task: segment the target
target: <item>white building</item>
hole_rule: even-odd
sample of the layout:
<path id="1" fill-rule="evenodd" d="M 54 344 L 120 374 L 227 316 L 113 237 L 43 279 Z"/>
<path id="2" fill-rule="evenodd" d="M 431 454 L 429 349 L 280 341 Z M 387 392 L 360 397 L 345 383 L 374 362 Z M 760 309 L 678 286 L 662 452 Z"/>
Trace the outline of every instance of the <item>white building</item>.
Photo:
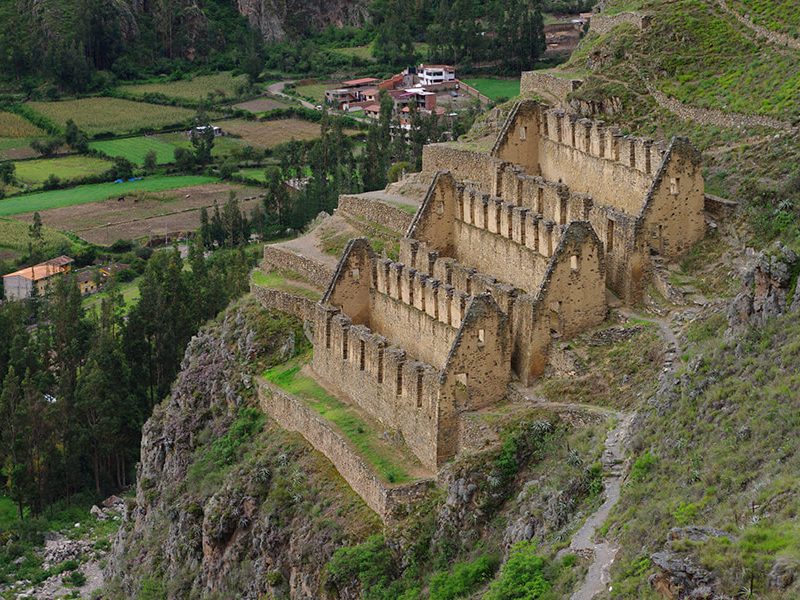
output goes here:
<path id="1" fill-rule="evenodd" d="M 418 77 L 422 86 L 439 84 L 456 80 L 455 67 L 448 65 L 430 65 L 420 64 L 418 71 Z"/>

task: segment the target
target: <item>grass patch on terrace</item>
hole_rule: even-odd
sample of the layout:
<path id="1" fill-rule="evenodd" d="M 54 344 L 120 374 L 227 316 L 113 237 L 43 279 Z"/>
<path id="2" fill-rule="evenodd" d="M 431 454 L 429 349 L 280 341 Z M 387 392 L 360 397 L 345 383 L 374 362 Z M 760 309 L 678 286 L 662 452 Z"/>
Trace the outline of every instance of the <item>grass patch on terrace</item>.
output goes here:
<path id="1" fill-rule="evenodd" d="M 187 123 L 195 115 L 195 111 L 184 108 L 152 104 L 108 97 L 94 97 L 71 100 L 65 100 L 54 102 L 28 102 L 26 106 L 62 127 L 71 118 L 77 126 L 91 136 L 103 133 L 124 133 L 142 130 L 155 130 L 170 126 L 178 126 Z"/>
<path id="2" fill-rule="evenodd" d="M 169 98 L 192 101 L 200 101 L 206 99 L 210 94 L 219 99 L 231 99 L 240 96 L 236 89 L 247 85 L 247 77 L 243 75 L 235 76 L 230 72 L 222 72 L 209 75 L 201 75 L 188 79 L 173 81 L 152 82 L 148 83 L 124 85 L 119 88 L 124 93 L 142 97 L 147 94 L 159 94 Z"/>
<path id="3" fill-rule="evenodd" d="M 303 362 L 293 361 L 286 364 L 269 369 L 264 374 L 265 379 L 303 401 L 311 408 L 338 428 L 347 440 L 355 446 L 359 452 L 373 467 L 384 480 L 390 483 L 403 483 L 413 480 L 404 463 L 406 459 L 400 458 L 402 453 L 398 448 L 387 443 L 380 438 L 380 432 L 375 431 L 362 419 L 354 408 L 332 396 L 312 378 L 300 373 Z"/>
<path id="4" fill-rule="evenodd" d="M 310 284 L 305 283 L 300 275 L 289 271 L 272 271 L 266 272 L 259 270 L 254 270 L 251 276 L 251 281 L 258 286 L 284 291 L 293 294 L 308 298 L 315 301 L 319 300 L 323 296 L 321 292 L 311 287 Z"/>
<path id="5" fill-rule="evenodd" d="M 372 54 L 373 48 L 373 44 L 368 45 L 340 48 L 334 48 L 330 50 L 331 52 L 349 57 L 353 57 L 372 62 L 376 61 Z"/>
<path id="6" fill-rule="evenodd" d="M 786 34 L 796 39 L 800 39 L 800 13 L 798 13 L 796 0 L 728 0 L 729 6 L 740 14 L 749 18 L 755 23 L 773 31 Z"/>
<path id="7" fill-rule="evenodd" d="M 52 175 L 63 181 L 69 181 L 89 177 L 101 175 L 111 168 L 111 163 L 104 159 L 87 156 L 68 156 L 59 158 L 48 158 L 15 162 L 15 175 L 20 182 L 30 186 L 38 186 L 42 184 Z"/>
<path id="8" fill-rule="evenodd" d="M 157 164 L 168 164 L 174 162 L 175 145 L 154 136 L 141 136 L 128 138 L 97 141 L 89 143 L 90 148 L 111 157 L 122 157 L 139 166 L 144 165 L 146 155 L 150 152 L 155 152 Z"/>
<path id="9" fill-rule="evenodd" d="M 520 94 L 520 79 L 478 78 L 464 79 L 467 84 L 475 88 L 480 92 L 493 100 L 513 98 Z"/>
<path id="10" fill-rule="evenodd" d="M 0 216 L 8 216 L 23 213 L 101 201 L 113 197 L 131 194 L 137 192 L 157 192 L 216 182 L 215 177 L 187 175 L 188 176 L 163 176 L 146 178 L 136 182 L 110 183 L 78 186 L 74 188 L 48 191 L 12 197 L 0 201 Z"/>

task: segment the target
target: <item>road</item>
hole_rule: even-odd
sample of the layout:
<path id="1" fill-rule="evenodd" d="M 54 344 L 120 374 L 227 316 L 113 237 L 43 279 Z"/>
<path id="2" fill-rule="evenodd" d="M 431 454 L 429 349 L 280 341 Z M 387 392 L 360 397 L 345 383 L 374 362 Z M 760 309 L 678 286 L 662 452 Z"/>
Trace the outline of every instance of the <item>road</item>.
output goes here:
<path id="1" fill-rule="evenodd" d="M 305 108 L 313 110 L 316 110 L 316 106 L 308 101 L 284 93 L 285 85 L 295 83 L 294 81 L 282 81 L 271 84 L 267 87 L 267 91 L 274 96 L 283 98 L 292 102 L 298 102 Z"/>

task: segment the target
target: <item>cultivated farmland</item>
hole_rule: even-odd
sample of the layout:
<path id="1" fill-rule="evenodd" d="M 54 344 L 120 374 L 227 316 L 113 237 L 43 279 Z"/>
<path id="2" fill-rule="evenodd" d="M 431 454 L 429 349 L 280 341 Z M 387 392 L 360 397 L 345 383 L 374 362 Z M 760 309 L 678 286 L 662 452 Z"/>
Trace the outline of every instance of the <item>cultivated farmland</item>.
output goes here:
<path id="1" fill-rule="evenodd" d="M 236 88 L 247 84 L 247 78 L 243 75 L 234 77 L 231 72 L 222 72 L 211 75 L 198 76 L 191 79 L 139 84 L 124 85 L 119 88 L 124 93 L 142 97 L 146 94 L 160 94 L 167 97 L 181 100 L 198 101 L 206 99 L 210 93 L 220 98 L 227 98 L 231 99 L 237 97 Z"/>
<path id="2" fill-rule="evenodd" d="M 301 141 L 314 139 L 320 136 L 320 124 L 297 119 L 280 119 L 282 120 L 262 121 L 230 120 L 219 124 L 226 132 L 240 137 L 243 143 L 254 147 L 265 148 L 270 148 L 282 143 L 292 140 L 297 140 Z"/>
<path id="3" fill-rule="evenodd" d="M 138 193 L 163 191 L 181 188 L 187 186 L 204 184 L 216 181 L 215 177 L 194 176 L 168 176 L 152 177 L 133 182 L 99 184 L 78 186 L 74 188 L 41 192 L 19 196 L 10 197 L 0 201 L 0 216 L 10 216 L 24 213 L 97 202 L 110 198 L 115 198 Z"/>
<path id="4" fill-rule="evenodd" d="M 336 85 L 335 83 L 312 83 L 310 84 L 296 86 L 295 90 L 300 97 L 308 98 L 315 102 L 320 103 L 324 102 L 325 91 Z"/>
<path id="5" fill-rule="evenodd" d="M 45 182 L 51 174 L 64 181 L 74 180 L 86 177 L 99 175 L 109 170 L 111 163 L 103 159 L 86 156 L 65 156 L 67 157 L 30 160 L 15 163 L 17 179 L 22 183 L 32 187 L 38 186 Z"/>
<path id="6" fill-rule="evenodd" d="M 90 148 L 111 157 L 122 157 L 140 166 L 144 164 L 145 156 L 155 150 L 158 164 L 167 164 L 173 162 L 175 146 L 156 136 L 140 136 L 135 137 L 96 141 L 90 143 Z"/>
<path id="7" fill-rule="evenodd" d="M 29 107 L 55 123 L 63 127 L 70 118 L 84 131 L 91 136 L 106 132 L 125 133 L 148 129 L 158 129 L 173 125 L 186 124 L 196 113 L 189 109 L 145 103 L 106 97 L 100 97 L 52 102 L 28 102 Z"/>
<path id="8" fill-rule="evenodd" d="M 29 227 L 32 221 L 32 216 L 25 220 L 0 219 L 0 258 L 11 259 L 20 257 L 28 251 L 28 244 L 30 240 Z M 62 233 L 50 227 L 43 227 L 45 249 L 47 253 L 66 252 L 71 246 L 71 240 Z"/>
<path id="9" fill-rule="evenodd" d="M 234 108 L 254 113 L 266 112 L 280 108 L 286 108 L 287 105 L 271 98 L 262 97 L 233 105 Z"/>
<path id="10" fill-rule="evenodd" d="M 16 114 L 4 111 L 0 111 L 0 138 L 22 138 L 35 137 L 44 135 L 46 133 L 22 117 Z"/>
<path id="11" fill-rule="evenodd" d="M 240 208 L 248 212 L 261 200 L 259 196 L 264 190 L 256 188 L 220 183 L 213 183 L 179 188 L 161 192 L 127 196 L 121 202 L 117 198 L 85 205 L 57 208 L 40 212 L 43 222 L 51 227 L 73 232 L 87 241 L 98 244 L 110 244 L 119 239 L 136 239 L 144 237 L 160 237 L 164 235 L 197 230 L 200 223 L 200 209 L 206 207 L 210 212 L 215 202 L 221 207 L 228 198 L 230 192 L 234 191 L 240 200 Z M 31 220 L 32 214 L 19 214 L 16 218 L 26 222 Z"/>

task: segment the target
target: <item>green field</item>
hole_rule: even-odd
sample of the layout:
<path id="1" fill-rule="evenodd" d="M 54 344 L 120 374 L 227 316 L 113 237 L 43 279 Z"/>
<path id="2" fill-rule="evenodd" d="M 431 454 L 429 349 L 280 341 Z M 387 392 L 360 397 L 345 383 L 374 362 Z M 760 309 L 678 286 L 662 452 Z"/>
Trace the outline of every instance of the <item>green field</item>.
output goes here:
<path id="1" fill-rule="evenodd" d="M 16 176 L 19 181 L 30 186 L 38 186 L 45 182 L 51 174 L 64 181 L 68 181 L 85 177 L 104 174 L 112 165 L 108 160 L 86 156 L 66 156 L 68 157 L 28 160 L 15 163 Z"/>
<path id="2" fill-rule="evenodd" d="M 139 282 L 141 278 L 140 277 L 128 282 L 117 284 L 117 290 L 121 293 L 124 305 L 124 309 L 126 314 L 140 298 Z M 82 299 L 82 304 L 84 309 L 88 311 L 94 311 L 99 312 L 103 298 L 108 297 L 108 291 L 102 291 Z"/>
<path id="3" fill-rule="evenodd" d="M 768 29 L 789 35 L 800 40 L 800 14 L 796 0 L 730 0 L 728 5 L 742 15 L 748 16 L 755 23 Z"/>
<path id="4" fill-rule="evenodd" d="M 74 188 L 42 192 L 20 196 L 11 197 L 0 201 L 0 216 L 8 216 L 23 213 L 101 201 L 113 197 L 140 192 L 156 192 L 203 184 L 217 182 L 217 178 L 206 176 L 161 176 L 146 178 L 140 181 L 119 183 L 121 184 L 109 183 L 79 186 Z"/>
<path id="5" fill-rule="evenodd" d="M 0 111 L 0 138 L 21 138 L 41 136 L 45 134 L 43 131 L 22 117 L 16 114 L 4 111 Z"/>
<path id="6" fill-rule="evenodd" d="M 121 133 L 158 129 L 174 125 L 178 126 L 187 123 L 196 113 L 192 110 L 176 107 L 159 105 L 107 97 L 100 97 L 52 102 L 28 102 L 27 106 L 60 126 L 64 126 L 67 120 L 71 119 L 84 131 L 91 136 L 106 132 Z"/>
<path id="7" fill-rule="evenodd" d="M 167 164 L 173 162 L 175 146 L 159 137 L 151 136 L 136 137 L 90 142 L 90 148 L 111 157 L 122 157 L 140 166 L 144 165 L 145 155 L 155 150 L 158 164 Z"/>
<path id="8" fill-rule="evenodd" d="M 119 88 L 122 92 L 141 97 L 148 93 L 165 95 L 164 96 L 181 100 L 198 101 L 206 99 L 210 93 L 218 97 L 231 99 L 237 97 L 236 88 L 247 83 L 247 77 L 243 75 L 235 76 L 230 72 L 223 72 L 210 75 L 198 76 L 191 79 L 175 81 L 167 81 L 151 83 L 124 85 Z"/>
<path id="9" fill-rule="evenodd" d="M 312 84 L 302 85 L 295 88 L 296 93 L 301 97 L 310 99 L 313 101 L 321 104 L 324 100 L 324 95 L 326 90 L 336 87 L 336 83 L 314 83 Z"/>
<path id="10" fill-rule="evenodd" d="M 329 394 L 313 379 L 299 373 L 301 366 L 294 363 L 281 365 L 267 371 L 264 376 L 267 380 L 304 401 L 309 407 L 336 426 L 349 441 L 358 449 L 360 453 L 386 481 L 394 483 L 406 482 L 413 479 L 404 465 L 406 461 L 399 450 L 385 441 L 362 420 L 354 409 Z"/>
<path id="11" fill-rule="evenodd" d="M 19 255 L 27 253 L 30 239 L 29 229 L 30 223 L 20 221 L 4 219 L 0 219 L 0 250 L 7 250 Z M 54 229 L 47 227 L 43 227 L 43 232 L 45 248 L 44 249 L 45 253 L 49 254 L 68 250 L 71 245 L 71 240 L 62 233 Z"/>
<path id="12" fill-rule="evenodd" d="M 520 92 L 520 79 L 477 78 L 472 79 L 464 79 L 465 83 L 475 88 L 480 92 L 493 100 L 497 100 L 501 98 L 512 98 L 518 96 Z"/>
<path id="13" fill-rule="evenodd" d="M 373 62 L 375 61 L 372 55 L 372 44 L 369 45 L 331 49 L 332 52 L 350 57 L 354 57 Z"/>

